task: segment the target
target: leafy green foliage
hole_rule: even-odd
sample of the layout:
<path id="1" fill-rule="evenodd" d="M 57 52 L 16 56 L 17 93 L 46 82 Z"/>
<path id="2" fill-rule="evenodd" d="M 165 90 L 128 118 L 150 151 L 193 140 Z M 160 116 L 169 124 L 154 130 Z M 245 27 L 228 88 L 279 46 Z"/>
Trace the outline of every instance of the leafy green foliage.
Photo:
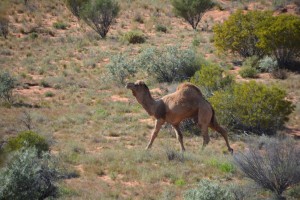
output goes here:
<path id="1" fill-rule="evenodd" d="M 215 34 L 214 37 L 214 42 L 217 48 L 221 51 L 229 51 L 233 53 L 236 53 L 243 57 L 248 57 L 256 55 L 260 57 L 266 54 L 266 49 L 262 48 L 257 44 L 259 40 L 257 33 L 265 28 L 264 26 L 264 22 L 270 20 L 272 16 L 271 12 L 263 11 L 265 12 L 259 11 L 250 11 L 245 14 L 240 10 L 239 10 L 233 14 L 222 24 L 217 24 L 213 29 Z"/>
<path id="2" fill-rule="evenodd" d="M 239 75 L 240 73 L 241 77 L 246 78 L 257 78 L 258 74 L 258 70 L 257 70 L 254 68 L 250 66 L 245 66 L 241 68 L 239 72 Z"/>
<path id="3" fill-rule="evenodd" d="M 6 167 L 0 171 L 0 200 L 10 199 L 14 199 L 18 200 L 25 199 L 44 199 L 47 197 L 56 196 L 57 188 L 54 184 L 58 177 L 58 173 L 53 166 L 54 163 L 52 162 L 48 153 L 44 154 L 40 157 L 38 155 L 38 151 L 34 148 L 30 148 L 28 149 L 24 149 L 18 152 L 13 158 L 7 167 Z"/>
<path id="4" fill-rule="evenodd" d="M 94 30 L 104 39 L 109 30 L 112 23 L 119 13 L 120 9 L 118 2 L 114 0 L 95 0 L 93 1 L 89 1 L 85 4 L 84 5 L 82 11 L 80 12 L 80 16 L 86 23 L 88 25 Z"/>
<path id="5" fill-rule="evenodd" d="M 13 102 L 12 101 L 12 91 L 16 86 L 16 82 L 15 78 L 14 78 L 7 72 L 2 72 L 4 73 L 0 73 L 0 99 L 1 99 L 9 103 Z"/>
<path id="6" fill-rule="evenodd" d="M 111 61 L 106 67 L 111 78 L 112 79 L 119 84 L 125 85 L 124 84 L 126 79 L 127 79 L 134 76 L 137 71 L 136 67 L 133 61 L 128 58 L 128 55 L 124 54 L 120 54 L 113 56 L 111 59 Z"/>
<path id="7" fill-rule="evenodd" d="M 217 200 L 215 199 L 222 200 L 233 200 L 233 197 L 229 190 L 226 188 L 221 187 L 218 183 L 208 180 L 204 180 L 206 179 L 202 180 L 201 180 L 198 187 L 194 189 L 188 190 L 184 195 L 184 199 L 187 200 Z"/>
<path id="8" fill-rule="evenodd" d="M 194 29 L 196 29 L 198 24 L 200 21 L 205 12 L 212 8 L 214 5 L 214 3 L 210 0 L 171 0 L 174 10 L 175 13 L 186 20 L 193 28 Z"/>
<path id="9" fill-rule="evenodd" d="M 240 153 L 235 156 L 235 162 L 241 171 L 249 178 L 253 180 L 260 186 L 263 188 L 270 190 L 276 194 L 277 199 L 282 199 L 282 193 L 288 188 L 299 183 L 300 183 L 300 165 L 299 167 L 300 160 L 299 155 L 300 153 L 299 148 L 296 147 L 297 144 L 291 140 L 284 140 L 272 139 L 268 138 L 268 140 L 264 141 L 264 146 L 259 148 L 254 146 L 250 147 L 246 153 Z"/>
<path id="10" fill-rule="evenodd" d="M 205 64 L 207 65 L 202 65 L 200 70 L 196 72 L 190 81 L 194 84 L 200 87 L 206 95 L 207 96 L 211 96 L 214 91 L 225 89 L 231 86 L 234 82 L 234 81 L 233 77 L 229 75 L 223 76 L 224 72 L 224 70 L 218 66 L 217 65 L 209 64 Z"/>
<path id="11" fill-rule="evenodd" d="M 146 39 L 145 38 L 144 34 L 140 31 L 136 30 L 132 30 L 134 31 L 130 31 L 126 33 L 122 36 L 122 40 L 127 42 L 131 44 L 144 43 Z"/>
<path id="12" fill-rule="evenodd" d="M 65 0 L 66 5 L 70 11 L 71 11 L 73 15 L 79 19 L 80 17 L 80 13 L 84 5 L 85 4 L 90 0 Z"/>
<path id="13" fill-rule="evenodd" d="M 139 56 L 137 60 L 137 64 L 147 71 L 148 75 L 155 77 L 157 81 L 162 82 L 166 82 L 181 81 L 189 78 L 194 75 L 194 74 L 199 68 L 199 63 L 197 63 L 197 59 L 195 51 L 192 49 L 181 50 L 179 47 L 174 46 L 170 46 L 162 49 L 155 48 L 153 47 L 145 49 Z"/>
<path id="14" fill-rule="evenodd" d="M 279 66 L 285 67 L 291 63 L 294 59 L 300 56 L 300 18 L 297 16 L 287 14 L 283 14 L 278 16 L 274 16 L 269 22 L 265 22 L 264 29 L 258 32 L 259 40 L 258 46 L 261 48 L 266 50 L 274 55 L 277 60 Z"/>
<path id="15" fill-rule="evenodd" d="M 247 130 L 259 133 L 272 133 L 282 128 L 284 124 L 288 119 L 289 114 L 295 109 L 292 103 L 286 100 L 286 92 L 278 87 L 274 86 L 269 87 L 265 85 L 257 83 L 253 80 L 248 83 L 235 84 L 232 89 L 224 91 L 218 91 L 209 99 L 218 114 L 220 121 L 233 129 Z"/>
<path id="16" fill-rule="evenodd" d="M 35 147 L 40 155 L 43 151 L 49 151 L 49 145 L 44 137 L 34 132 L 30 131 L 23 131 L 25 132 L 21 132 L 17 137 L 13 137 L 8 140 L 8 143 L 6 148 L 10 151 L 14 151 L 19 150 L 23 148 Z"/>

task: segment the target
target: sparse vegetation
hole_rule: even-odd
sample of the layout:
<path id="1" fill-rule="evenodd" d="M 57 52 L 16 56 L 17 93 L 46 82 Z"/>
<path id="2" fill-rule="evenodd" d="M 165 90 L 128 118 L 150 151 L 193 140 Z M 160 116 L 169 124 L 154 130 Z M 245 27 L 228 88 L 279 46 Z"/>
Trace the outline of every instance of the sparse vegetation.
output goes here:
<path id="1" fill-rule="evenodd" d="M 240 77 L 247 78 L 257 78 L 258 75 L 258 71 L 254 68 L 250 66 L 245 66 L 241 68 L 239 72 L 239 74 L 242 76 Z"/>
<path id="2" fill-rule="evenodd" d="M 72 13 L 73 15 L 79 19 L 80 19 L 80 15 L 82 10 L 84 6 L 89 0 L 65 0 L 65 2 L 67 6 Z"/>

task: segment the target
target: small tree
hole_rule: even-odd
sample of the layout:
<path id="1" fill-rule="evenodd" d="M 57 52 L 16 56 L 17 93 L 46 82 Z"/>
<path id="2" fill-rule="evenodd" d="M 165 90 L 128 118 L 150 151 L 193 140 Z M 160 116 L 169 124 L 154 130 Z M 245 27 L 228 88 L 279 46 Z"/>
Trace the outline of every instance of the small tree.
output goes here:
<path id="1" fill-rule="evenodd" d="M 255 181 L 258 185 L 275 193 L 277 199 L 285 199 L 281 194 L 289 187 L 300 183 L 300 150 L 294 142 L 289 140 L 282 141 L 276 140 L 272 140 L 268 139 L 268 141 L 263 149 L 259 149 L 254 147 L 250 147 L 249 151 L 245 153 L 239 153 L 235 158 L 235 162 L 242 172 L 249 178 Z"/>
<path id="2" fill-rule="evenodd" d="M 83 10 L 82 10 L 80 15 L 85 22 L 103 38 L 105 38 L 105 37 L 108 32 L 113 21 L 117 16 L 120 10 L 119 3 L 114 0 L 93 0 L 85 4 Z"/>
<path id="3" fill-rule="evenodd" d="M 217 48 L 221 51 L 229 51 L 233 53 L 236 53 L 243 57 L 250 57 L 255 55 L 261 57 L 266 54 L 265 49 L 257 45 L 259 39 L 256 33 L 264 29 L 265 22 L 271 20 L 272 16 L 271 12 L 263 11 L 265 12 L 259 11 L 250 11 L 245 14 L 240 10 L 239 10 L 233 14 L 222 24 L 217 24 L 213 30 L 215 35 L 214 38 L 214 42 Z"/>
<path id="4" fill-rule="evenodd" d="M 259 40 L 258 45 L 260 48 L 265 49 L 269 52 L 275 57 L 277 61 L 279 66 L 285 67 L 291 63 L 295 58 L 300 56 L 300 18 L 297 16 L 287 14 L 283 14 L 278 16 L 273 17 L 271 21 L 265 22 L 264 29 L 258 31 Z"/>
<path id="5" fill-rule="evenodd" d="M 84 5 L 84 4 L 88 2 L 88 0 L 65 0 L 66 5 L 70 11 L 71 11 L 73 15 L 79 19 L 80 17 L 80 13 Z"/>
<path id="6" fill-rule="evenodd" d="M 12 103 L 12 91 L 15 87 L 16 86 L 16 82 L 14 78 L 7 72 L 3 72 L 5 73 L 0 73 L 0 98 L 9 103 Z"/>
<path id="7" fill-rule="evenodd" d="M 210 0 L 171 0 L 171 2 L 174 8 L 174 12 L 178 15 L 182 17 L 192 26 L 195 31 L 197 27 L 197 26 L 205 12 L 212 8 L 214 5 L 214 3 Z"/>

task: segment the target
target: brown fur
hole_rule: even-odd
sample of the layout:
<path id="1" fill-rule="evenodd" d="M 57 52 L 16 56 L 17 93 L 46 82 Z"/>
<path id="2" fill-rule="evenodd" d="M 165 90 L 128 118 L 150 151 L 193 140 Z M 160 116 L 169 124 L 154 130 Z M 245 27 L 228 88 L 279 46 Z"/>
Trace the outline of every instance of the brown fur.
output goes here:
<path id="1" fill-rule="evenodd" d="M 125 88 L 132 90 L 133 94 L 149 115 L 155 117 L 156 119 L 155 129 L 153 130 L 150 141 L 146 149 L 150 148 L 160 129 L 165 122 L 170 123 L 174 128 L 182 150 L 185 150 L 183 143 L 183 137 L 179 127 L 180 122 L 186 119 L 191 118 L 195 120 L 201 130 L 203 137 L 203 147 L 209 143 L 208 128 L 209 127 L 215 130 L 221 134 L 224 138 L 229 151 L 233 153 L 233 151 L 229 144 L 228 139 L 227 133 L 224 128 L 219 125 L 216 119 L 214 110 L 210 104 L 203 96 L 199 88 L 194 85 L 190 83 L 184 83 L 178 86 L 175 92 L 167 95 L 158 100 L 154 100 L 151 95 L 149 89 L 143 81 L 137 81 L 134 83 L 128 83 Z"/>

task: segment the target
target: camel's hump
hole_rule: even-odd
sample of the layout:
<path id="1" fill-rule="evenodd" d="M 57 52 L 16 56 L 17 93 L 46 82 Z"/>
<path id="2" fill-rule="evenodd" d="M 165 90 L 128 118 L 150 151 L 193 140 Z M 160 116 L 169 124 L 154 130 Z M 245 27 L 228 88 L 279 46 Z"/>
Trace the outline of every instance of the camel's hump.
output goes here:
<path id="1" fill-rule="evenodd" d="M 177 87 L 177 91 L 182 90 L 190 89 L 195 90 L 201 94 L 202 94 L 199 88 L 193 84 L 188 82 L 181 84 Z"/>

